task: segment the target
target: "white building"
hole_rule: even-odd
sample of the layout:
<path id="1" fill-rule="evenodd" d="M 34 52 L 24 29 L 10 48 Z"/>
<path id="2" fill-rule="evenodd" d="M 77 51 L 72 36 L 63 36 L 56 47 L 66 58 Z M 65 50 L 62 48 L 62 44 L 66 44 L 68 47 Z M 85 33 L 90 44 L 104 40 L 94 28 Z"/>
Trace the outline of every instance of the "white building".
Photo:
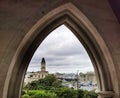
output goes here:
<path id="1" fill-rule="evenodd" d="M 80 73 L 79 76 L 79 81 L 82 82 L 89 82 L 90 81 L 94 83 L 97 83 L 96 76 L 94 72 L 88 72 L 86 73 Z"/>
<path id="2" fill-rule="evenodd" d="M 41 71 L 33 72 L 28 72 L 26 73 L 24 81 L 25 85 L 33 81 L 44 78 L 48 75 L 48 71 L 46 71 L 46 63 L 44 58 L 42 58 L 41 65 Z"/>

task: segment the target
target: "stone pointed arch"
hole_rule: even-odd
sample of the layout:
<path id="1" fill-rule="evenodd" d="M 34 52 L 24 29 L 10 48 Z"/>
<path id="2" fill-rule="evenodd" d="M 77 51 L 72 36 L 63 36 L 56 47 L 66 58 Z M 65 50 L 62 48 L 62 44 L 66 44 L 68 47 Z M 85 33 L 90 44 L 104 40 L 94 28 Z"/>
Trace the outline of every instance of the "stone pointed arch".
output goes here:
<path id="1" fill-rule="evenodd" d="M 68 28 L 72 30 L 75 35 L 82 43 L 86 49 L 91 59 L 94 66 L 97 77 L 99 81 L 99 87 L 102 92 L 100 92 L 102 98 L 106 98 L 106 96 L 110 96 L 107 98 L 111 98 L 113 95 L 117 96 L 112 98 L 118 98 L 116 93 L 119 93 L 116 91 L 119 91 L 117 79 L 115 79 L 116 76 L 116 74 L 113 63 L 112 58 L 108 49 L 104 41 L 99 33 L 95 27 L 85 15 L 77 8 L 72 4 L 70 2 L 59 7 L 54 9 L 47 14 L 36 23 L 29 31 L 25 36 L 21 42 L 14 56 L 8 71 L 5 83 L 4 89 L 3 98 L 20 98 L 21 92 L 22 83 L 24 76 L 25 72 L 27 68 L 31 58 L 36 49 L 39 45 L 45 38 L 50 32 L 62 24 L 65 24 Z M 115 82 L 114 79 L 117 80 Z"/>

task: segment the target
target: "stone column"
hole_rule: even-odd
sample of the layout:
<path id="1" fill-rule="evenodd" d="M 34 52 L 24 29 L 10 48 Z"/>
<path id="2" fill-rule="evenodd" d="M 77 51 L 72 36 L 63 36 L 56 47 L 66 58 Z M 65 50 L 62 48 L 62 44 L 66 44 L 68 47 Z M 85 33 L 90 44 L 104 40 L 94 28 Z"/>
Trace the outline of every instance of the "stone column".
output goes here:
<path id="1" fill-rule="evenodd" d="M 114 92 L 112 91 L 100 91 L 99 93 L 98 91 L 98 96 L 99 94 L 98 98 L 113 98 L 114 94 Z"/>

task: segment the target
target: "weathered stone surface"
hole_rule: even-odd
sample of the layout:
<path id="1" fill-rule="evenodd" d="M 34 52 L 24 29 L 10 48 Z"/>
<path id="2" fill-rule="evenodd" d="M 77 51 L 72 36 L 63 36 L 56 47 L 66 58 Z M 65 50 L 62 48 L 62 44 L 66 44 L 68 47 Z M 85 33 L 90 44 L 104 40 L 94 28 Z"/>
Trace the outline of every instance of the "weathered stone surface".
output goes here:
<path id="1" fill-rule="evenodd" d="M 106 45 L 111 54 L 112 59 L 114 64 L 114 68 L 112 68 L 110 64 L 105 66 L 111 67 L 110 74 L 114 76 L 111 77 L 113 77 L 111 81 L 113 84 L 114 88 L 112 89 L 115 93 L 117 97 L 113 97 L 115 98 L 119 98 L 120 96 L 120 58 L 120 25 L 114 13 L 109 4 L 108 0 L 97 0 L 97 3 L 96 0 L 57 0 L 53 1 L 47 0 L 33 0 L 9 1 L 5 0 L 7 1 L 0 2 L 0 98 L 12 98 L 12 96 L 10 97 L 3 97 L 3 92 L 5 95 L 5 90 L 7 93 L 7 88 L 4 87 L 6 82 L 6 79 L 7 75 L 10 75 L 8 71 L 9 69 L 10 71 L 10 66 L 13 59 L 13 57 L 18 57 L 15 54 L 19 46 L 23 39 L 31 28 L 42 18 L 48 13 L 54 9 L 66 3 L 70 2 L 83 12 L 83 13 L 92 23 L 96 28 L 100 34 Z M 28 46 L 30 42 L 31 43 L 32 40 L 29 40 Z M 22 53 L 18 55 L 22 57 Z M 113 75 L 117 74 L 116 75 L 116 76 Z M 11 70 L 12 72 L 12 67 Z"/>

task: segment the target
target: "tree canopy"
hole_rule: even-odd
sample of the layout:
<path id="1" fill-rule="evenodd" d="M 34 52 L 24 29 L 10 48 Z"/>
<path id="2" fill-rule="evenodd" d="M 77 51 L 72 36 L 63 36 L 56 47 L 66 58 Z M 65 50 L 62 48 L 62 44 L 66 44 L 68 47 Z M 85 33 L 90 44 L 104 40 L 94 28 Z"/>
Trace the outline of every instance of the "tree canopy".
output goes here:
<path id="1" fill-rule="evenodd" d="M 46 89 L 57 88 L 62 87 L 62 83 L 59 79 L 58 81 L 57 79 L 53 74 L 49 74 L 49 75 L 44 78 L 45 79 L 40 79 L 35 81 L 31 81 L 33 82 L 27 84 L 25 87 L 27 89 L 31 90 L 35 90 L 38 89 L 36 90 L 42 89 Z"/>

